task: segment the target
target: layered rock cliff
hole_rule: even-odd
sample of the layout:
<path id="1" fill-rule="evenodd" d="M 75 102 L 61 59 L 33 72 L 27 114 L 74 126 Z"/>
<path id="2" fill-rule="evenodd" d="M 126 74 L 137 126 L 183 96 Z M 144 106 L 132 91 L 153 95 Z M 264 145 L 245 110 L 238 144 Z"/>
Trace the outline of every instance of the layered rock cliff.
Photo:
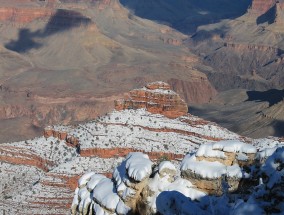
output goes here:
<path id="1" fill-rule="evenodd" d="M 155 82 L 147 85 L 144 88 L 130 91 L 129 95 L 129 99 L 121 100 L 117 100 L 115 103 L 115 110 L 136 109 L 144 108 L 148 111 L 154 114 L 161 114 L 166 116 L 170 118 L 176 118 L 180 116 L 186 115 L 188 108 L 186 104 L 179 96 L 179 95 L 172 91 L 167 83 L 161 82 Z"/>
<path id="2" fill-rule="evenodd" d="M 12 22 L 16 23 L 21 24 L 29 23 L 37 19 L 45 19 L 45 21 L 49 19 L 51 16 L 55 14 L 55 11 L 50 10 L 52 9 L 42 8 L 18 8 L 0 7 L 0 21 L 3 22 Z"/>
<path id="3" fill-rule="evenodd" d="M 252 3 L 251 10 L 250 8 L 250 13 L 254 14 L 259 16 L 264 14 L 276 4 L 276 0 L 253 0 Z"/>

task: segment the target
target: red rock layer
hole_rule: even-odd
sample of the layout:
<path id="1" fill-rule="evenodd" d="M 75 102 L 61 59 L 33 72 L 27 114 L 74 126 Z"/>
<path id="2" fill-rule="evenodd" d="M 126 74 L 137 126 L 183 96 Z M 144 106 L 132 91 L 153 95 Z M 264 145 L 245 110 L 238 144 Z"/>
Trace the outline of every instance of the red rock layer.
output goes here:
<path id="1" fill-rule="evenodd" d="M 174 92 L 170 90 L 170 86 L 166 83 L 162 82 L 153 82 L 155 83 L 148 84 L 145 88 L 133 90 L 129 92 L 129 98 L 123 100 L 119 100 L 115 101 L 115 109 L 119 111 L 126 109 L 137 109 L 144 108 L 148 111 L 154 114 L 161 114 L 167 117 L 172 118 L 176 118 L 183 115 L 187 114 L 188 108 L 185 102 L 181 99 L 179 95 Z"/>
<path id="2" fill-rule="evenodd" d="M 44 8 L 15 8 L 3 7 L 5 8 L 0 8 L 0 21 L 10 21 L 18 23 L 28 23 L 36 19 L 44 18 L 48 18 L 52 16 L 55 13 L 52 10 Z"/>
<path id="3" fill-rule="evenodd" d="M 209 136 L 203 135 L 193 132 L 182 130 L 171 128 L 154 128 L 142 126 L 134 125 L 131 126 L 135 127 L 139 127 L 145 130 L 157 132 L 171 132 L 185 135 L 190 136 L 192 136 L 208 140 L 217 141 L 223 140 L 224 139 Z M 204 121 L 202 120 L 194 122 L 189 122 L 185 120 L 182 120 L 185 122 L 193 126 L 198 125 L 204 125 L 208 124 L 208 121 Z M 125 126 L 125 124 L 115 123 L 101 123 L 104 125 L 116 125 Z"/>
<path id="4" fill-rule="evenodd" d="M 149 155 L 150 159 L 156 160 L 159 159 L 166 158 L 170 160 L 181 159 L 185 156 L 182 154 L 177 154 L 161 152 L 146 152 L 141 150 L 137 150 L 132 148 L 103 148 L 105 149 L 99 148 L 90 148 L 88 149 L 81 149 L 80 151 L 80 155 L 84 157 L 99 156 L 97 157 L 106 158 L 119 157 L 123 157 L 130 153 L 131 152 L 142 152 Z"/>
<path id="5" fill-rule="evenodd" d="M 1 147 L 0 150 L 0 159 L 1 161 L 13 164 L 22 165 L 34 166 L 44 171 L 48 171 L 49 168 L 48 167 L 52 165 L 53 165 L 53 163 L 42 158 L 38 156 L 33 154 L 27 150 L 25 150 L 22 148 L 15 147 L 11 146 L 9 147 L 5 146 L 7 147 Z"/>
<path id="6" fill-rule="evenodd" d="M 250 13 L 258 15 L 261 15 L 267 12 L 271 7 L 275 5 L 276 1 L 277 0 L 253 0 L 251 9 Z"/>
<path id="7" fill-rule="evenodd" d="M 69 133 L 66 131 L 57 130 L 50 127 L 46 127 L 44 131 L 44 137 L 47 138 L 52 137 L 56 138 L 60 140 L 65 140 L 67 145 L 73 147 L 77 147 L 79 144 L 79 140 L 76 138 L 67 134 Z"/>

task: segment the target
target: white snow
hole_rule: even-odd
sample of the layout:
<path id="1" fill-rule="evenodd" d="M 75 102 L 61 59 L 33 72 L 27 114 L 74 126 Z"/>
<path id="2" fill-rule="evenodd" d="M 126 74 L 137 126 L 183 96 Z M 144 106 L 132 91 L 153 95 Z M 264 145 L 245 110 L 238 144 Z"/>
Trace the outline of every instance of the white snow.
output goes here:
<path id="1" fill-rule="evenodd" d="M 248 160 L 248 156 L 246 154 L 242 153 L 238 153 L 237 156 L 237 160 L 242 161 L 247 161 Z"/>
<path id="2" fill-rule="evenodd" d="M 78 182 L 79 186 L 80 187 L 86 185 L 92 176 L 95 175 L 95 172 L 88 172 L 90 173 L 85 173 L 79 180 Z"/>
<path id="3" fill-rule="evenodd" d="M 126 157 L 126 167 L 129 177 L 130 177 L 137 181 L 141 181 L 145 178 L 151 174 L 152 170 L 152 166 L 153 164 L 147 155 L 140 152 L 136 152 L 132 153 L 128 153 L 130 154 Z"/>
<path id="4" fill-rule="evenodd" d="M 128 214 L 128 213 L 130 210 L 130 208 L 124 204 L 124 203 L 121 199 L 117 205 L 116 210 L 117 214 Z"/>
<path id="5" fill-rule="evenodd" d="M 177 191 L 181 193 L 187 197 L 191 198 L 193 200 L 198 200 L 207 195 L 207 194 L 194 188 L 193 187 L 190 181 L 186 180 L 186 179 L 179 178 L 176 180 L 168 186 L 166 190 L 169 191 Z"/>
<path id="6" fill-rule="evenodd" d="M 79 195 L 80 199 L 84 199 L 89 197 L 90 193 L 87 189 L 86 187 L 82 187 L 84 188 L 80 188 L 78 192 L 78 197 Z"/>
<path id="7" fill-rule="evenodd" d="M 265 138 L 257 139 L 252 140 L 252 145 L 253 145 L 258 149 L 256 150 L 261 151 L 267 148 L 272 148 L 277 147 L 284 146 L 284 142 L 280 141 L 279 138 L 273 137 L 269 137 Z"/>
<path id="8" fill-rule="evenodd" d="M 258 152 L 256 158 L 259 160 L 264 160 L 270 156 L 275 152 L 278 147 L 276 146 L 277 147 L 270 148 L 266 148 L 261 151 Z"/>
<path id="9" fill-rule="evenodd" d="M 217 150 L 214 150 L 213 147 L 215 144 L 213 143 L 207 143 L 209 144 L 204 144 L 200 146 L 196 153 L 196 156 L 199 157 L 212 157 L 221 158 L 225 159 L 226 157 L 225 153 L 221 151 Z"/>
<path id="10" fill-rule="evenodd" d="M 284 163 L 284 147 L 280 147 L 269 157 L 268 157 L 264 165 L 262 166 L 261 171 L 265 173 L 265 175 L 267 175 L 269 179 L 267 184 L 268 188 L 272 188 L 275 184 L 282 182 L 283 182 L 284 174 L 284 168 L 282 167 Z"/>
<path id="11" fill-rule="evenodd" d="M 225 141 L 220 141 L 216 143 L 214 143 L 212 148 L 215 149 L 221 150 L 227 152 L 235 152 L 252 153 L 256 153 L 257 150 L 256 149 L 253 145 L 245 143 L 239 140 L 223 140 Z"/>
<path id="12" fill-rule="evenodd" d="M 176 171 L 176 167 L 173 165 L 175 164 L 173 164 L 169 161 L 162 161 L 159 165 L 158 170 L 160 174 L 163 170 L 168 169 Z"/>
<path id="13" fill-rule="evenodd" d="M 102 179 L 107 178 L 103 175 L 99 174 L 94 174 L 96 175 L 92 175 L 91 179 L 90 179 L 87 184 L 87 188 L 90 192 L 91 191 L 99 184 Z"/>
<path id="14" fill-rule="evenodd" d="M 95 199 L 102 205 L 108 209 L 114 212 L 119 202 L 119 197 L 115 191 L 114 185 L 111 179 L 105 178 L 106 179 L 102 179 L 93 191 L 93 198 Z"/>
<path id="15" fill-rule="evenodd" d="M 233 139 L 240 138 L 237 134 L 231 132 L 213 123 L 207 122 L 196 117 L 192 116 L 186 116 L 175 119 L 170 119 L 162 115 L 149 113 L 144 109 L 140 109 L 136 110 L 132 110 L 114 111 L 105 116 L 99 118 L 95 121 L 80 125 L 69 134 L 76 137 L 80 140 L 82 150 L 95 147 L 102 148 L 110 148 L 114 147 L 123 148 L 132 148 L 149 152 L 152 151 L 161 151 L 179 154 L 184 154 L 190 151 L 194 151 L 201 143 L 212 142 L 212 138 Z M 186 133 L 190 131 L 190 135 Z M 202 123 L 198 124 L 200 120 Z"/>
<path id="16" fill-rule="evenodd" d="M 196 161 L 196 159 L 195 155 L 187 155 L 182 162 L 181 166 L 181 170 L 184 171 L 190 170 L 190 171 L 203 177 L 204 178 L 214 179 L 215 178 L 219 178 L 223 175 L 226 175 L 232 177 L 241 178 L 242 176 L 242 172 L 239 166 L 235 164 L 235 165 L 231 166 L 227 166 L 221 163 L 216 161 L 215 162 L 203 161 L 205 160 L 200 161 Z"/>

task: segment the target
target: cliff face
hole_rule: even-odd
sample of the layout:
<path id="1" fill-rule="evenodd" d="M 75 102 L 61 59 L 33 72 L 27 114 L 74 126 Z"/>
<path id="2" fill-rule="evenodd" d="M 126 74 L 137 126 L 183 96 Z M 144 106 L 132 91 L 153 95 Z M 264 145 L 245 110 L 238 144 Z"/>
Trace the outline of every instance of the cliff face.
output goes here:
<path id="1" fill-rule="evenodd" d="M 274 22 L 278 25 L 280 26 L 284 24 L 284 2 L 282 1 L 280 1 L 276 3 L 276 9 L 275 18 Z"/>
<path id="2" fill-rule="evenodd" d="M 276 0 L 253 0 L 252 3 L 251 9 L 250 11 L 252 14 L 259 15 L 259 16 L 265 13 L 276 4 Z"/>
<path id="3" fill-rule="evenodd" d="M 1 8 L 0 6 L 0 21 L 3 22 L 12 22 L 22 24 L 28 23 L 33 21 L 34 20 L 39 19 L 43 19 L 48 20 L 51 16 L 55 14 L 55 11 L 45 8 L 21 8 L 3 7 Z"/>
<path id="4" fill-rule="evenodd" d="M 166 116 L 170 118 L 176 118 L 186 114 L 188 110 L 186 103 L 181 99 L 179 95 L 172 91 L 167 83 L 161 82 L 154 82 L 141 89 L 134 90 L 130 91 L 129 95 L 129 99 L 121 100 L 117 100 L 115 103 L 115 110 L 136 109 L 144 108 L 148 111 L 155 114 L 161 114 Z"/>

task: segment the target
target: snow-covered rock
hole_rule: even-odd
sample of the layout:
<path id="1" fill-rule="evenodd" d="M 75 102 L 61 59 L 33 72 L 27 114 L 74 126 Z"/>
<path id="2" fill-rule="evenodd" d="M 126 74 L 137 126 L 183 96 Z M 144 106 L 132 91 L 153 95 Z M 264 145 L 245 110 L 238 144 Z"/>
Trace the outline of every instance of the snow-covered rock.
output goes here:
<path id="1" fill-rule="evenodd" d="M 252 145 L 243 142 L 239 140 L 226 140 L 202 145 L 200 147 L 194 155 L 187 155 L 182 162 L 181 167 L 182 176 L 192 182 L 196 186 L 200 189 L 211 194 L 221 194 L 228 191 L 236 191 L 238 188 L 240 180 L 249 176 L 249 175 L 242 170 L 242 167 L 247 166 L 251 166 L 255 161 L 256 148 Z"/>

